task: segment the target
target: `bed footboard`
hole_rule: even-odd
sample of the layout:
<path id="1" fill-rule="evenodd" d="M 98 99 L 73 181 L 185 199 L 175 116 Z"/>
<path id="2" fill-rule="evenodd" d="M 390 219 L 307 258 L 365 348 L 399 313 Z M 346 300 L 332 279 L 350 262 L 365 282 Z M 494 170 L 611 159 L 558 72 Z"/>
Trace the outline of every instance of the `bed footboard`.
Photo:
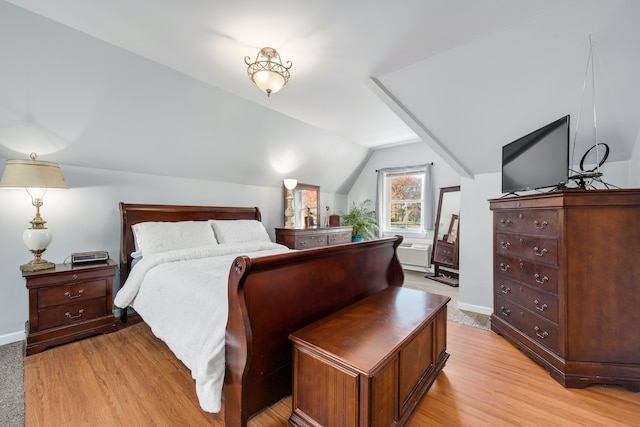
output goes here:
<path id="1" fill-rule="evenodd" d="M 339 309 L 389 286 L 403 286 L 404 275 L 395 251 L 402 240 L 401 235 L 391 238 L 322 248 L 257 258 L 242 256 L 235 259 L 229 273 L 229 311 L 226 335 L 226 371 L 224 391 L 225 423 L 226 427 L 245 426 L 249 418 L 291 393 L 292 379 L 292 348 L 288 338 L 290 333 Z"/>

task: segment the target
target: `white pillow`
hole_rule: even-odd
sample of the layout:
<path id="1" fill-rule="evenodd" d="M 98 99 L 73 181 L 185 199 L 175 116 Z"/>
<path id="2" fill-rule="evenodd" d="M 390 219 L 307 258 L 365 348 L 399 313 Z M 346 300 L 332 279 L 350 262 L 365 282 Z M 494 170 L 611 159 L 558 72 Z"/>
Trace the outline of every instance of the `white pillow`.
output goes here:
<path id="1" fill-rule="evenodd" d="M 133 232 L 138 251 L 144 256 L 174 250 L 216 245 L 217 243 L 214 233 L 207 221 L 183 221 L 179 222 L 146 222 L 135 224 L 131 227 Z"/>
<path id="2" fill-rule="evenodd" d="M 254 220 L 209 220 L 219 243 L 243 243 L 266 242 L 272 242 L 264 226 L 260 221 Z"/>

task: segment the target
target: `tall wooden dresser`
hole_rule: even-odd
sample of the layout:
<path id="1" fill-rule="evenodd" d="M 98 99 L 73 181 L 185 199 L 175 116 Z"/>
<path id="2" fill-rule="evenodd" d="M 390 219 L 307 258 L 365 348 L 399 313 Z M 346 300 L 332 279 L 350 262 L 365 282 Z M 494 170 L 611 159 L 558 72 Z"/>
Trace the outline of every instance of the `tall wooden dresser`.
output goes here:
<path id="1" fill-rule="evenodd" d="M 640 389 L 640 189 L 614 190 L 566 190 L 562 192 L 490 200 L 490 207 L 494 214 L 494 311 L 491 318 L 491 329 L 500 334 L 548 370 L 551 376 L 565 387 L 584 387 L 590 384 L 617 384 L 636 390 Z"/>

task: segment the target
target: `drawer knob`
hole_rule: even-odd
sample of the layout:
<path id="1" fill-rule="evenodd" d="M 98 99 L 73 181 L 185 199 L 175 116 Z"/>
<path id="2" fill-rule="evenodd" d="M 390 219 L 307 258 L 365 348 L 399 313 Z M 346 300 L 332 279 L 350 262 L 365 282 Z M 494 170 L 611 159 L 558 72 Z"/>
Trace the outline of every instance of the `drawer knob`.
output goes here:
<path id="1" fill-rule="evenodd" d="M 544 229 L 548 224 L 548 222 L 546 221 L 542 221 L 544 222 L 540 223 L 536 220 L 535 219 L 534 224 L 535 228 L 538 229 Z"/>
<path id="2" fill-rule="evenodd" d="M 540 279 L 540 275 L 537 273 L 535 273 L 534 276 L 535 281 L 540 284 L 544 284 L 545 282 L 549 280 L 547 276 L 545 276 Z"/>
<path id="3" fill-rule="evenodd" d="M 502 227 L 505 227 L 510 225 L 511 223 L 512 222 L 508 219 L 504 220 L 506 219 L 501 219 L 501 221 L 500 222 Z"/>
<path id="4" fill-rule="evenodd" d="M 545 331 L 541 333 L 540 332 L 541 329 L 537 326 L 535 326 L 534 329 L 535 334 L 540 338 L 543 339 L 547 337 L 548 337 L 549 333 L 546 331 Z"/>
<path id="5" fill-rule="evenodd" d="M 77 295 L 71 295 L 71 293 L 69 292 L 65 292 L 64 295 L 65 296 L 69 299 L 73 299 L 81 297 L 84 291 L 85 290 L 81 290 L 83 289 L 79 290 Z"/>
<path id="6" fill-rule="evenodd" d="M 546 248 L 543 248 L 541 251 L 537 246 L 533 248 L 533 251 L 535 255 L 541 257 L 545 255 L 548 252 Z"/>
<path id="7" fill-rule="evenodd" d="M 512 245 L 508 242 L 501 242 L 501 244 L 500 244 L 503 250 L 504 249 L 510 249 L 508 248 Z"/>
<path id="8" fill-rule="evenodd" d="M 536 299 L 535 301 L 534 299 L 534 304 L 537 310 L 542 311 L 546 311 L 544 310 L 548 309 L 548 305 L 545 303 L 540 306 L 540 302 Z"/>
<path id="9" fill-rule="evenodd" d="M 73 274 L 72 278 L 75 280 L 78 279 L 78 275 L 77 274 Z"/>
<path id="10" fill-rule="evenodd" d="M 501 313 L 506 316 L 508 316 L 512 313 L 511 312 L 509 309 L 505 309 L 505 307 L 503 306 L 501 308 Z"/>
<path id="11" fill-rule="evenodd" d="M 506 272 L 511 268 L 509 264 L 500 263 L 500 269 L 505 272 Z"/>
<path id="12" fill-rule="evenodd" d="M 66 318 L 72 319 L 81 317 L 84 312 L 84 309 L 80 309 L 77 315 L 71 315 L 71 313 L 70 312 L 66 312 L 65 315 Z"/>
<path id="13" fill-rule="evenodd" d="M 501 292 L 506 294 L 510 293 L 511 289 L 508 287 L 503 286 L 505 285 L 500 285 Z"/>

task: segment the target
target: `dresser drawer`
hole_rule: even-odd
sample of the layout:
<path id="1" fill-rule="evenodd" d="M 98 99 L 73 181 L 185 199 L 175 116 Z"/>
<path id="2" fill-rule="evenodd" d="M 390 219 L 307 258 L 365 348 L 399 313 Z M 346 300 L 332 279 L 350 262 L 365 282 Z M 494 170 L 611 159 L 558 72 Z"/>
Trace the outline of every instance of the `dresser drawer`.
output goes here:
<path id="1" fill-rule="evenodd" d="M 352 240 L 352 231 L 344 231 L 342 232 L 329 232 L 328 237 L 328 245 L 334 245 L 346 243 L 350 243 Z"/>
<path id="2" fill-rule="evenodd" d="M 38 306 L 40 309 L 52 306 L 74 302 L 78 302 L 100 297 L 105 297 L 107 292 L 107 279 L 96 280 L 71 284 L 67 285 L 55 286 L 47 288 L 42 288 L 38 290 Z"/>
<path id="3" fill-rule="evenodd" d="M 495 314 L 512 325 L 535 341 L 546 347 L 555 353 L 559 353 L 558 325 L 540 316 L 529 311 L 513 301 L 498 294 L 495 295 Z"/>
<path id="4" fill-rule="evenodd" d="M 495 212 L 495 224 L 496 232 L 508 232 L 534 234 L 544 236 L 557 236 L 559 227 L 558 210 L 529 210 L 526 211 Z"/>
<path id="5" fill-rule="evenodd" d="M 500 255 L 495 255 L 495 277 L 497 282 L 502 277 L 522 282 L 536 289 L 555 294 L 558 292 L 558 267 L 539 264 L 529 261 L 511 258 Z"/>
<path id="6" fill-rule="evenodd" d="M 495 292 L 502 295 L 503 298 L 512 301 L 549 320 L 555 323 L 558 323 L 558 300 L 557 295 L 539 291 L 517 283 L 499 277 L 496 281 L 496 287 Z"/>
<path id="7" fill-rule="evenodd" d="M 43 330 L 59 326 L 66 325 L 102 316 L 107 315 L 105 308 L 106 304 L 105 298 L 97 298 L 91 300 L 56 306 L 39 311 L 39 330 Z"/>
<path id="8" fill-rule="evenodd" d="M 295 239 L 295 249 L 307 249 L 327 246 L 327 234 L 316 234 L 312 235 L 296 236 Z"/>
<path id="9" fill-rule="evenodd" d="M 558 240 L 551 238 L 545 238 L 534 236 L 512 234 L 496 233 L 496 253 L 502 255 L 521 258 L 543 263 L 554 265 L 558 265 Z"/>

